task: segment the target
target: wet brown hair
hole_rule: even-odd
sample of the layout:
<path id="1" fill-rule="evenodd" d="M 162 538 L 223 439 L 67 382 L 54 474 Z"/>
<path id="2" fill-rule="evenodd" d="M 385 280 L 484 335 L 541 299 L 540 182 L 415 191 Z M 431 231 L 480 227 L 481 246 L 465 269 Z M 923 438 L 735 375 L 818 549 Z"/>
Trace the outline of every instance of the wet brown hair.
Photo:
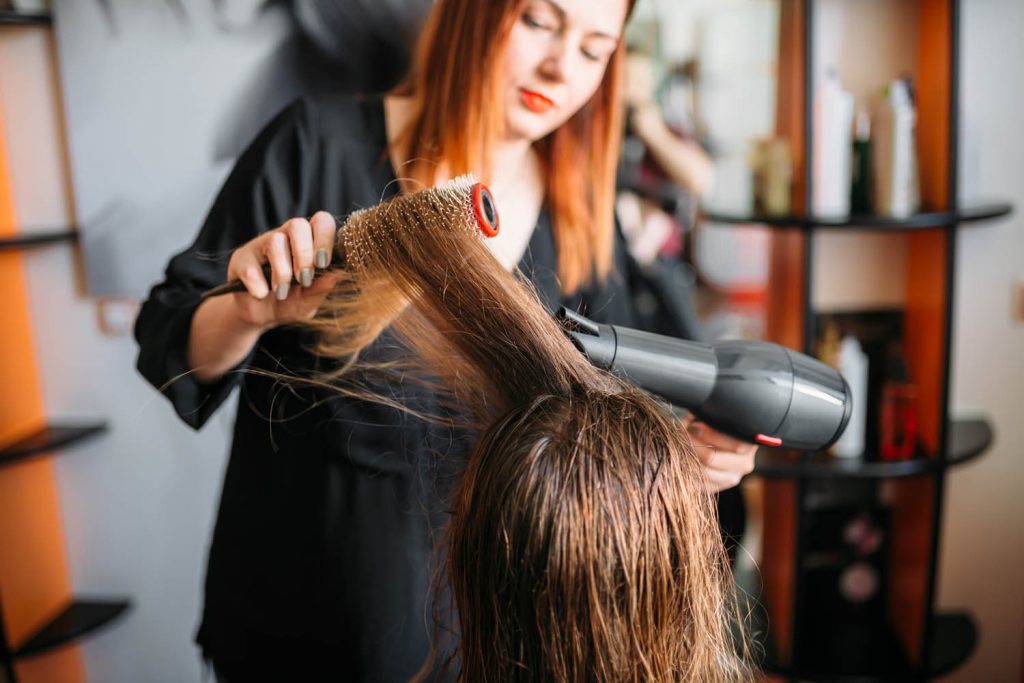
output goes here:
<path id="1" fill-rule="evenodd" d="M 444 579 L 456 609 L 459 637 L 456 655 L 460 681 L 745 681 L 750 672 L 736 651 L 730 628 L 736 617 L 730 599 L 731 577 L 720 535 L 713 499 L 687 434 L 666 408 L 638 389 L 588 364 L 527 285 L 501 267 L 476 235 L 466 199 L 472 180 L 459 179 L 445 188 L 408 195 L 373 210 L 370 219 L 351 221 L 344 239 L 345 276 L 313 321 L 319 332 L 320 353 L 350 361 L 330 380 L 344 384 L 362 351 L 388 325 L 410 351 L 412 363 L 426 370 L 479 432 L 453 498 L 444 549 Z M 409 369 L 408 362 L 384 370 Z"/>

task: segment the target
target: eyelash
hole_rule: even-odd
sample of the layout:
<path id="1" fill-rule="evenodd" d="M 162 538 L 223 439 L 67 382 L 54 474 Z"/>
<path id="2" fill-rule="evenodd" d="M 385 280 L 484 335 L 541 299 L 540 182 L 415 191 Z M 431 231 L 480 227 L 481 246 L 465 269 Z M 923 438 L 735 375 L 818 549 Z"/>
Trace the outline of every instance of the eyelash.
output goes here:
<path id="1" fill-rule="evenodd" d="M 526 25 L 531 28 L 536 29 L 547 30 L 551 30 L 550 27 L 538 21 L 528 14 L 523 14 L 523 20 Z"/>
<path id="2" fill-rule="evenodd" d="M 523 14 L 522 20 L 529 28 L 547 31 L 551 31 L 552 28 L 538 21 L 528 14 Z M 595 54 L 585 50 L 581 50 L 582 55 L 588 60 L 594 62 L 599 62 L 603 59 L 601 55 Z"/>

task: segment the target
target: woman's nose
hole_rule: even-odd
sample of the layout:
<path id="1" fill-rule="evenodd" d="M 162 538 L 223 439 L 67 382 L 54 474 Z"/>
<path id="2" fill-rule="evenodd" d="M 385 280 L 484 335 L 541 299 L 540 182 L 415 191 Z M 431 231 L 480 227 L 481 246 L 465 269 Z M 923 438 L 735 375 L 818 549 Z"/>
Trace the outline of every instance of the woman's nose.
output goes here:
<path id="1" fill-rule="evenodd" d="M 544 59 L 541 63 L 540 70 L 544 77 L 557 82 L 563 82 L 567 80 L 570 68 L 570 41 L 564 37 L 558 37 L 550 43 Z"/>

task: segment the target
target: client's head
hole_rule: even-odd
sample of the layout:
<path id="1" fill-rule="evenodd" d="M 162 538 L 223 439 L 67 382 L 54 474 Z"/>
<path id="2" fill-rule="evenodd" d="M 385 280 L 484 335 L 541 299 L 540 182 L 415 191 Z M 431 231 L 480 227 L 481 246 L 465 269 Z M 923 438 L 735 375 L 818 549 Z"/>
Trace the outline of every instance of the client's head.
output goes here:
<path id="1" fill-rule="evenodd" d="M 448 572 L 460 622 L 463 681 L 648 681 L 729 679 L 725 658 L 730 654 L 724 587 L 728 581 L 717 524 L 691 445 L 677 423 L 646 395 L 625 386 L 612 390 L 581 387 L 567 395 L 542 394 L 508 412 L 483 434 L 473 453 L 455 499 L 448 537 Z"/>
<path id="2" fill-rule="evenodd" d="M 345 280 L 318 316 L 323 352 L 354 359 L 376 331 L 389 324 L 410 351 L 413 362 L 436 379 L 479 433 L 452 501 L 445 549 L 446 579 L 458 617 L 460 681 L 597 681 L 738 680 L 745 672 L 730 635 L 730 579 L 712 498 L 687 435 L 665 407 L 643 392 L 589 365 L 528 287 L 501 267 L 466 225 L 473 215 L 458 205 L 468 198 L 470 184 L 460 180 L 440 194 L 407 197 L 404 209 L 379 213 L 365 224 L 350 221 Z M 388 305 L 382 307 L 366 299 L 369 292 Z"/>

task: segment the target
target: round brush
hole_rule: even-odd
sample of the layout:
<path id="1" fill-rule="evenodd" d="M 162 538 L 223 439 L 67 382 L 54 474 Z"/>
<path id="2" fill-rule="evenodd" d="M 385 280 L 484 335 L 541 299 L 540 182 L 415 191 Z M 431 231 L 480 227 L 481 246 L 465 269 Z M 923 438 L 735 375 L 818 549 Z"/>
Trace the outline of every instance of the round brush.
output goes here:
<path id="1" fill-rule="evenodd" d="M 488 188 L 470 175 L 464 175 L 432 188 L 397 196 L 374 207 L 353 212 L 337 230 L 332 260 L 326 268 L 316 268 L 314 277 L 349 266 L 347 254 L 357 254 L 360 240 L 370 231 L 387 231 L 408 230 L 412 226 L 438 226 L 450 230 L 466 229 L 484 237 L 496 236 L 500 228 L 500 221 L 493 197 Z M 242 280 L 234 280 L 205 291 L 200 297 L 205 299 L 230 293 L 247 291 Z M 263 273 L 269 280 L 271 275 L 270 266 L 266 265 Z M 420 220 L 409 221 L 410 215 Z"/>

